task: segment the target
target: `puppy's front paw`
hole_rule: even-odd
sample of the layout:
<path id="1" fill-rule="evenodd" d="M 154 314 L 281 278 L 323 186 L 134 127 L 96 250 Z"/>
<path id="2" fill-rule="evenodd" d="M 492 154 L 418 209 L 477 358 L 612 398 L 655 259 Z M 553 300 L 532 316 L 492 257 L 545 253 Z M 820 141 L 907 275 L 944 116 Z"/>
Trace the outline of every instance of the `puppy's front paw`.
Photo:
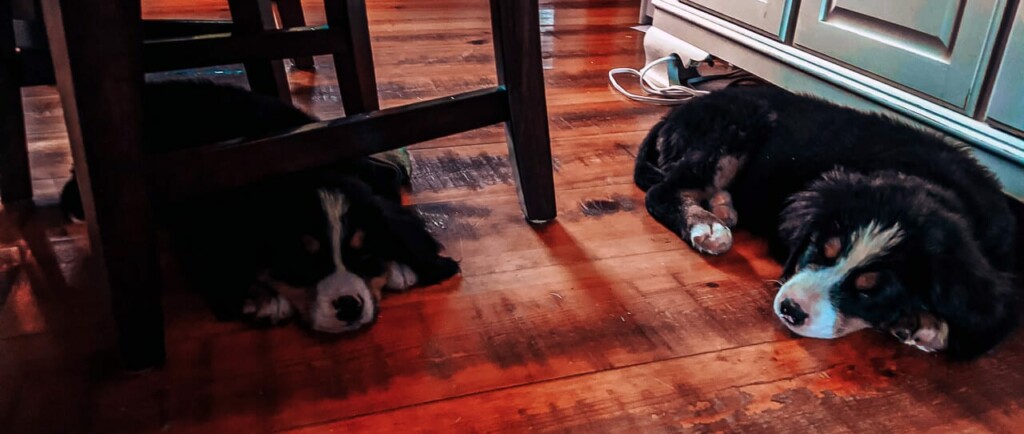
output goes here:
<path id="1" fill-rule="evenodd" d="M 736 226 L 738 222 L 738 214 L 733 206 L 731 194 L 725 191 L 719 191 L 709 199 L 708 203 L 712 213 L 724 223 L 727 227 L 732 228 Z"/>
<path id="2" fill-rule="evenodd" d="M 731 247 L 733 239 L 730 229 L 724 225 L 718 222 L 710 222 L 708 223 L 701 223 L 691 226 L 689 230 L 688 238 L 692 246 L 700 252 L 715 255 L 719 255 L 728 251 Z"/>
<path id="3" fill-rule="evenodd" d="M 948 345 L 949 328 L 946 322 L 928 313 L 920 313 L 901 320 L 891 330 L 892 334 L 904 344 L 909 345 L 926 352 L 935 352 L 945 350 Z"/>
<path id="4" fill-rule="evenodd" d="M 387 279 L 385 287 L 390 290 L 401 291 L 407 290 L 417 284 L 418 278 L 415 272 L 407 265 L 396 262 L 388 262 Z"/>
<path id="5" fill-rule="evenodd" d="M 250 322 L 259 325 L 278 325 L 284 323 L 294 315 L 295 311 L 289 301 L 284 297 L 278 294 L 272 294 L 266 297 L 252 298 L 246 300 L 243 306 L 243 315 L 249 318 Z"/>

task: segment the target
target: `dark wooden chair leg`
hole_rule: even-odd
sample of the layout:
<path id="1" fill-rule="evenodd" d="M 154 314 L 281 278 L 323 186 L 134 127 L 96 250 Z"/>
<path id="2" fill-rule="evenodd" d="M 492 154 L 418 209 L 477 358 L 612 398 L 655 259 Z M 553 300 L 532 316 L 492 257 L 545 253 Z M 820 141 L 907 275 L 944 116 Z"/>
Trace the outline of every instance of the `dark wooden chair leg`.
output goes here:
<path id="1" fill-rule="evenodd" d="M 16 52 L 11 3 L 5 2 L 0 7 L 0 140 L 4 140 L 0 147 L 0 199 L 6 204 L 33 198 L 21 94 L 20 62 Z"/>
<path id="2" fill-rule="evenodd" d="M 134 1 L 83 0 L 44 0 L 43 9 L 78 180 L 81 187 L 93 253 L 101 257 L 111 296 L 119 346 L 126 367 L 132 371 L 161 364 L 165 357 L 163 319 L 154 219 L 146 182 L 140 142 L 142 137 L 141 92 L 143 83 L 141 19 L 140 2 Z"/>
<path id="3" fill-rule="evenodd" d="M 344 109 L 347 116 L 379 109 L 379 104 L 366 9 L 364 0 L 325 0 L 325 9 L 328 25 L 335 29 L 342 29 L 349 34 L 349 46 L 345 47 L 348 53 L 334 53 L 333 57 Z"/>
<path id="4" fill-rule="evenodd" d="M 291 96 L 283 61 L 278 59 L 271 61 L 258 61 L 248 62 L 244 64 L 250 87 L 254 92 L 278 98 L 291 104 Z M 275 28 L 272 6 L 270 0 L 229 0 L 228 2 L 234 24 L 238 32 L 245 33 L 253 33 Z"/>
<path id="5" fill-rule="evenodd" d="M 553 171 L 541 54 L 538 0 L 490 0 L 498 82 L 507 88 L 509 97 L 510 120 L 506 124 L 510 155 L 516 177 L 520 199 L 526 218 L 532 222 L 544 222 L 555 218 L 556 212 L 553 178 Z"/>
<path id="6" fill-rule="evenodd" d="M 276 0 L 278 13 L 283 28 L 300 27 L 305 26 L 305 18 L 301 3 L 301 0 Z M 315 64 L 312 56 L 305 56 L 292 59 L 297 69 L 309 71 L 315 70 Z"/>

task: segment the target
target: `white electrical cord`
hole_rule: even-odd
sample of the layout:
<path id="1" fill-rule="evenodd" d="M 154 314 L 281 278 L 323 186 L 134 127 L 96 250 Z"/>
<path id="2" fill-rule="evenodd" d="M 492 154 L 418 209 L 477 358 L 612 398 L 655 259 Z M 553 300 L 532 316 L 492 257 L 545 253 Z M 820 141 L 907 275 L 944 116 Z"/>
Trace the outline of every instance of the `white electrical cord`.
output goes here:
<path id="1" fill-rule="evenodd" d="M 608 75 L 611 85 L 619 92 L 628 98 L 635 101 L 661 105 L 672 105 L 679 104 L 691 98 L 708 94 L 710 92 L 695 89 L 680 85 L 659 86 L 649 81 L 646 76 L 651 69 L 659 64 L 673 59 L 673 56 L 666 56 L 651 62 L 639 71 L 631 68 L 616 68 L 609 71 Z M 639 78 L 640 84 L 644 91 L 651 95 L 637 95 L 626 90 L 617 82 L 615 75 L 628 74 Z"/>

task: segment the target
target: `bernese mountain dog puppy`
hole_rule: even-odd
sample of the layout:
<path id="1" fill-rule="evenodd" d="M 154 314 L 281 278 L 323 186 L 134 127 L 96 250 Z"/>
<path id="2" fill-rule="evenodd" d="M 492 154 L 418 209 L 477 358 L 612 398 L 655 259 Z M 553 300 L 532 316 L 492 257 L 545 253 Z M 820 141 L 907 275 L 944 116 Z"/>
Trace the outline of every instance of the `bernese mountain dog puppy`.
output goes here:
<path id="1" fill-rule="evenodd" d="M 655 125 L 640 147 L 635 168 L 635 183 L 646 192 L 646 208 L 655 219 L 703 253 L 718 255 L 730 250 L 733 226 L 772 239 L 773 254 L 785 265 L 773 309 L 785 326 L 801 336 L 829 339 L 870 327 L 890 332 L 903 342 L 928 352 L 943 351 L 954 358 L 973 358 L 993 348 L 1015 327 L 1019 308 L 1014 278 L 1016 222 L 998 181 L 961 146 L 879 114 L 864 113 L 772 87 L 734 87 L 695 99 L 673 109 Z"/>
<path id="2" fill-rule="evenodd" d="M 247 318 L 258 324 L 277 324 L 298 315 L 313 330 L 331 333 L 354 331 L 375 322 L 382 289 L 399 290 L 439 283 L 460 272 L 456 261 L 441 255 L 442 246 L 431 236 L 419 216 L 401 205 L 400 188 L 408 175 L 402 168 L 373 158 L 363 158 L 266 180 L 243 188 L 212 194 L 165 206 L 159 213 L 171 236 L 169 240 L 187 275 L 210 302 L 215 314 L 222 319 Z M 144 144 L 147 152 L 165 152 L 243 137 L 255 138 L 317 121 L 291 105 L 238 88 L 201 81 L 170 81 L 147 84 L 143 92 Z M 77 182 L 73 179 L 63 189 L 61 203 L 68 217 L 84 219 Z"/>

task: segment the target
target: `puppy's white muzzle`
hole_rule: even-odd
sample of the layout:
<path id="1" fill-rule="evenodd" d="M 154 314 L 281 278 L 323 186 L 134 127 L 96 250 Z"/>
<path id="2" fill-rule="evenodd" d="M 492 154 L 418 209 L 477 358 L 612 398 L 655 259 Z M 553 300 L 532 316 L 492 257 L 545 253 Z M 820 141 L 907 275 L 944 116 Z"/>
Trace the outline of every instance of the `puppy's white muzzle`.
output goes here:
<path id="1" fill-rule="evenodd" d="M 824 339 L 835 338 L 870 327 L 866 322 L 858 318 L 844 316 L 834 305 L 831 295 L 832 289 L 838 287 L 843 277 L 833 268 L 800 271 L 784 284 L 775 297 L 774 306 L 775 313 L 788 328 L 801 336 Z"/>
<path id="2" fill-rule="evenodd" d="M 328 333 L 339 333 L 357 330 L 375 321 L 378 310 L 378 300 L 362 278 L 352 273 L 345 271 L 337 271 L 318 283 L 314 291 L 308 319 L 312 329 Z"/>

